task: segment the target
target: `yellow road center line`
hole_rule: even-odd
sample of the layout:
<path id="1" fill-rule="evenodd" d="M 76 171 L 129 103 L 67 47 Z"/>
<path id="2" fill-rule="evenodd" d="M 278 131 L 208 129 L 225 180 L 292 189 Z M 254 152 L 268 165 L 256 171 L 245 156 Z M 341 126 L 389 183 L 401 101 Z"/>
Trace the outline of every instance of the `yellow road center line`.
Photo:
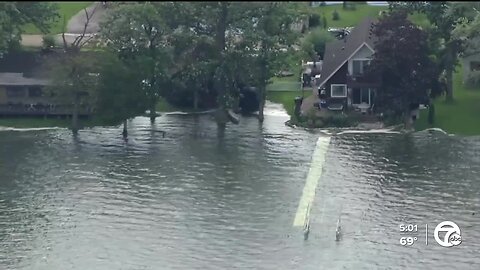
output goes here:
<path id="1" fill-rule="evenodd" d="M 316 146 L 312 158 L 311 164 L 306 180 L 302 196 L 300 200 L 294 221 L 292 226 L 304 226 L 305 222 L 309 219 L 309 215 L 312 207 L 318 182 L 322 174 L 326 155 L 330 141 L 331 137 L 325 137 L 321 136 L 317 141 Z"/>

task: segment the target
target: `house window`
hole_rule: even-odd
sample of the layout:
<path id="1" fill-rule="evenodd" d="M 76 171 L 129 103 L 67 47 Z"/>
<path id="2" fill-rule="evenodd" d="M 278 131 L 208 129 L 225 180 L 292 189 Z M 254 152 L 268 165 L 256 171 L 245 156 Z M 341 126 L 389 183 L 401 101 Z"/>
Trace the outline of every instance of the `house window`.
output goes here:
<path id="1" fill-rule="evenodd" d="M 368 66 L 370 64 L 370 60 L 352 60 L 352 74 L 355 75 L 361 75 L 364 73 L 366 66 Z"/>
<path id="2" fill-rule="evenodd" d="M 7 97 L 12 98 L 20 98 L 25 97 L 25 90 L 23 87 L 13 86 L 9 86 L 11 87 L 6 87 L 6 89 Z"/>
<path id="3" fill-rule="evenodd" d="M 42 91 L 41 87 L 37 86 L 32 86 L 34 87 L 29 87 L 28 89 L 28 93 L 29 97 L 41 97 L 42 95 Z"/>
<path id="4" fill-rule="evenodd" d="M 478 61 L 471 61 L 470 64 L 470 71 L 476 71 L 480 70 L 480 62 Z"/>
<path id="5" fill-rule="evenodd" d="M 347 97 L 347 88 L 345 84 L 332 84 L 331 87 L 331 97 Z"/>
<path id="6" fill-rule="evenodd" d="M 367 88 L 353 88 L 353 94 L 352 92 L 353 98 L 353 104 L 359 104 L 364 103 L 371 104 L 372 100 L 372 93 L 371 89 Z"/>

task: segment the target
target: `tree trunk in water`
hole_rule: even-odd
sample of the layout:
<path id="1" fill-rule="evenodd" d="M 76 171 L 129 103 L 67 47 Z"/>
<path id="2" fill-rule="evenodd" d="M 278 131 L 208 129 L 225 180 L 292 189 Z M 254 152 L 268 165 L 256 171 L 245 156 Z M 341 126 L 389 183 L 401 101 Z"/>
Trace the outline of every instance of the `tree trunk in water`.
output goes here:
<path id="1" fill-rule="evenodd" d="M 266 97 L 266 88 L 268 81 L 267 69 L 268 61 L 268 54 L 267 41 L 263 39 L 262 43 L 261 48 L 262 57 L 260 63 L 261 67 L 260 74 L 261 84 L 259 87 L 259 117 L 259 121 L 261 124 L 264 120 L 264 109 Z"/>
<path id="2" fill-rule="evenodd" d="M 229 121 L 228 117 L 228 113 L 225 108 L 221 107 L 215 113 L 215 118 L 217 125 L 218 128 L 222 128 L 225 129 L 226 125 Z"/>
<path id="3" fill-rule="evenodd" d="M 223 52 L 224 54 L 226 44 L 226 40 L 225 35 L 227 27 L 228 5 L 230 5 L 226 2 L 218 2 L 219 8 L 218 18 L 215 36 L 215 41 L 218 52 L 217 58 L 218 56 L 219 63 L 223 63 L 224 59 Z M 227 111 L 225 101 L 226 100 L 225 81 L 221 72 L 216 72 L 223 78 L 217 78 L 218 81 L 216 82 L 214 87 L 219 97 L 218 101 L 218 109 L 215 116 L 219 133 L 223 134 L 226 127 L 226 124 L 228 121 Z"/>
<path id="4" fill-rule="evenodd" d="M 264 120 L 264 110 L 266 97 L 265 90 L 262 86 L 261 93 L 259 95 L 259 115 L 258 117 L 260 122 L 263 122 Z"/>
<path id="5" fill-rule="evenodd" d="M 404 128 L 407 130 L 411 130 L 412 126 L 411 110 L 407 109 L 405 114 L 404 117 Z"/>
<path id="6" fill-rule="evenodd" d="M 155 122 L 155 119 L 157 115 L 156 114 L 155 102 L 151 102 L 153 103 L 150 106 L 150 122 L 153 123 Z"/>
<path id="7" fill-rule="evenodd" d="M 72 132 L 75 134 L 77 134 L 79 129 L 78 121 L 78 117 L 79 103 L 80 102 L 78 93 L 75 93 L 74 104 L 72 115 Z"/>
<path id="8" fill-rule="evenodd" d="M 127 120 L 126 118 L 123 122 L 123 130 L 122 134 L 124 138 L 127 138 L 128 134 L 127 127 Z"/>
<path id="9" fill-rule="evenodd" d="M 194 89 L 194 105 L 193 103 L 194 107 L 194 110 L 197 111 L 198 109 L 198 89 Z"/>

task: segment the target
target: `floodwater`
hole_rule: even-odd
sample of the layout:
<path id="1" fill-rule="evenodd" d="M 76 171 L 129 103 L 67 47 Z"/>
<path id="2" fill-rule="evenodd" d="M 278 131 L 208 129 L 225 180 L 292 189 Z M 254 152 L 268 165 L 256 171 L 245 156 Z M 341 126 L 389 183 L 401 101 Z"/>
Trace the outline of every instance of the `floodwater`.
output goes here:
<path id="1" fill-rule="evenodd" d="M 443 269 L 478 269 L 480 246 L 480 137 L 449 136 L 441 133 L 385 134 L 347 132 L 332 136 L 325 158 L 324 171 L 319 181 L 310 213 L 311 230 L 308 240 L 304 240 L 302 229 L 292 225 L 305 183 L 317 139 L 325 134 L 290 128 L 284 125 L 287 115 L 276 105 L 269 103 L 264 124 L 260 126 L 255 118 L 242 118 L 239 125 L 228 126 L 222 137 L 217 134 L 215 123 L 207 116 L 163 115 L 152 127 L 147 118 L 139 117 L 129 122 L 130 138 L 126 143 L 121 136 L 121 128 L 98 128 L 82 130 L 76 139 L 65 129 L 39 130 L 0 130 L 0 269 L 62 270 L 67 269 Z M 462 244 L 448 248 L 438 245 L 433 236 L 435 225 L 444 220 L 454 221 L 461 229 Z M 407 234 L 400 232 L 399 224 L 416 224 L 419 232 Z M 340 216 L 343 234 L 341 241 L 335 241 L 336 222 Z M 402 246 L 399 239 L 404 236 L 417 237 L 412 246 Z M 165 139 L 152 129 L 166 131 Z M 425 223 L 429 229 L 425 244 Z"/>

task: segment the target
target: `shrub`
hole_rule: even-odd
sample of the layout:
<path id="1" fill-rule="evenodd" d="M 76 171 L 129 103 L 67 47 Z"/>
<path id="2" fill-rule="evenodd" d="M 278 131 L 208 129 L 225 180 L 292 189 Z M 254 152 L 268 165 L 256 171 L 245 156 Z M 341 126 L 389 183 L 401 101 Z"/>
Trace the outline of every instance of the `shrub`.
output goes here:
<path id="1" fill-rule="evenodd" d="M 322 17 L 322 21 L 323 23 L 322 24 L 324 29 L 327 29 L 328 28 L 327 21 L 326 17 L 324 16 Z"/>
<path id="2" fill-rule="evenodd" d="M 476 88 L 480 87 L 480 71 L 473 71 L 469 73 L 466 79 L 465 85 L 468 87 L 472 88 Z"/>
<path id="3" fill-rule="evenodd" d="M 303 42 L 302 47 L 302 48 L 306 54 L 311 55 L 312 53 L 311 49 L 319 56 L 323 58 L 324 53 L 326 44 L 330 41 L 334 39 L 330 33 L 326 30 L 324 29 L 318 28 L 316 29 L 315 29 L 307 35 Z"/>
<path id="4" fill-rule="evenodd" d="M 45 35 L 42 41 L 44 49 L 51 49 L 55 47 L 55 37 L 52 35 Z"/>
<path id="5" fill-rule="evenodd" d="M 326 2 L 325 1 L 321 1 L 320 4 L 320 6 L 326 6 Z"/>
<path id="6" fill-rule="evenodd" d="M 332 20 L 337 21 L 335 20 L 340 20 L 340 16 L 338 12 L 336 11 L 338 10 L 334 10 L 332 14 Z"/>
<path id="7" fill-rule="evenodd" d="M 320 19 L 321 19 L 320 15 L 316 14 L 313 14 L 309 16 L 309 28 L 313 28 L 319 26 L 320 26 Z"/>

